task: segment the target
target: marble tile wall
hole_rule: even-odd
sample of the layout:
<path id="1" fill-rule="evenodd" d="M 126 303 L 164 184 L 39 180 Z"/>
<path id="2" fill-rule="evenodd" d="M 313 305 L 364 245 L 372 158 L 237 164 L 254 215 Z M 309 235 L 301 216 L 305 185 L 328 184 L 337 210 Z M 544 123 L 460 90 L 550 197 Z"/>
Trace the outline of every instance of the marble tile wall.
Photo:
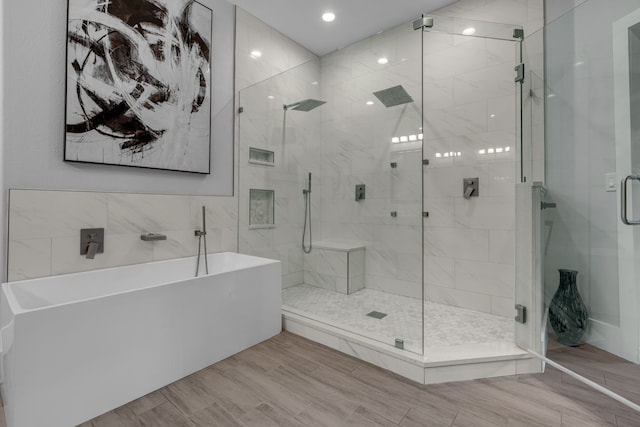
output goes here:
<path id="1" fill-rule="evenodd" d="M 327 247 L 316 247 L 308 254 L 304 254 L 304 283 L 310 285 L 333 291 L 347 295 L 352 294 L 364 288 L 365 274 L 365 249 L 349 250 L 331 249 Z"/>
<path id="2" fill-rule="evenodd" d="M 9 250 L 8 279 L 12 281 L 191 256 L 197 253 L 197 240 L 194 236 L 194 230 L 202 226 L 201 207 L 205 205 L 207 216 L 207 248 L 209 253 L 237 250 L 237 199 L 232 197 L 140 194 L 71 191 L 9 190 Z M 80 228 L 105 228 L 105 252 L 90 260 L 79 254 Z M 167 241 L 147 242 L 140 240 L 140 235 L 149 232 L 167 235 Z"/>
<path id="3" fill-rule="evenodd" d="M 311 202 L 313 233 L 316 239 L 319 233 L 316 225 L 320 190 L 320 169 L 317 160 L 320 156 L 321 146 L 319 139 L 320 112 L 323 106 L 308 112 L 289 110 L 285 112 L 282 106 L 310 98 L 319 99 L 319 64 L 317 60 L 297 67 L 240 91 L 239 104 L 244 110 L 239 115 L 239 247 L 241 252 L 281 260 L 284 287 L 292 286 L 303 282 L 303 252 L 301 248 L 305 209 L 302 189 L 307 187 L 308 172 L 312 172 L 312 185 Z M 250 189 L 274 190 L 274 225 L 267 229 L 257 229 L 249 224 L 250 215 L 249 196 Z M 274 165 L 255 164 L 249 161 L 249 148 L 251 147 L 274 152 Z"/>
<path id="4" fill-rule="evenodd" d="M 334 53 L 321 58 L 322 96 L 331 105 L 322 116 L 323 151 L 322 156 L 322 188 L 321 223 L 323 239 L 355 241 L 365 245 L 365 287 L 422 298 L 421 223 L 421 153 L 415 142 L 396 147 L 391 141 L 393 137 L 416 135 L 420 134 L 421 84 L 420 35 L 407 26 L 402 26 L 362 41 Z M 407 104 L 386 108 L 372 93 L 401 84 L 414 101 Z M 366 184 L 366 198 L 355 202 L 355 186 L 359 184 Z M 386 64 L 377 63 L 382 56 L 388 60 Z M 398 167 L 392 168 L 392 161 Z"/>
<path id="5" fill-rule="evenodd" d="M 281 260 L 283 287 L 292 286 L 303 282 L 303 253 L 301 248 L 304 211 L 302 189 L 306 187 L 306 177 L 309 172 L 313 173 L 314 189 L 312 196 L 312 207 L 315 214 L 319 201 L 315 194 L 319 193 L 319 168 L 315 166 L 320 153 L 319 132 L 319 110 L 308 112 L 288 111 L 285 118 L 283 106 L 308 98 L 318 98 L 319 66 L 315 55 L 245 11 L 238 7 L 236 17 L 236 72 L 237 106 L 243 108 L 243 113 L 236 115 L 236 141 L 239 153 L 237 157 L 239 178 L 238 185 L 239 208 L 238 215 L 239 252 Z M 274 191 L 274 223 L 272 228 L 249 229 L 249 192 L 251 188 Z M 272 166 L 249 163 L 249 148 L 256 148 L 273 152 L 274 162 Z M 250 54 L 256 50 L 261 53 L 260 58 Z M 313 231 L 316 237 L 319 231 L 314 227 Z"/>
<path id="6" fill-rule="evenodd" d="M 242 9 L 238 7 L 236 14 L 236 73 L 235 88 L 240 90 L 316 58 L 315 55 Z M 253 51 L 259 51 L 262 56 L 251 55 Z"/>
<path id="7" fill-rule="evenodd" d="M 515 108 L 516 96 L 512 73 L 518 54 L 515 42 L 426 33 L 424 63 L 420 61 L 420 34 L 403 25 L 321 58 L 322 94 L 332 105 L 323 116 L 323 172 L 322 235 L 324 239 L 358 240 L 366 245 L 366 287 L 417 298 L 423 298 L 421 245 L 422 178 L 424 182 L 424 205 L 430 216 L 425 221 L 424 240 L 425 260 L 424 265 L 425 299 L 505 316 L 512 316 L 515 274 L 514 259 L 516 124 Z M 527 36 L 543 26 L 542 1 L 497 0 L 480 2 L 463 0 L 434 13 L 443 15 L 524 25 Z M 400 84 L 416 101 L 405 106 L 386 108 L 373 97 L 372 92 Z M 480 177 L 480 197 L 467 200 L 462 197 L 462 179 L 466 177 Z M 421 134 L 424 139 L 424 157 L 431 161 L 423 173 L 421 143 L 392 144 L 392 137 Z M 367 184 L 367 198 L 359 203 L 352 199 L 355 184 Z M 421 128 L 420 96 L 423 64 L 424 68 L 424 129 Z M 379 65 L 377 59 L 383 56 L 389 61 Z M 456 155 L 444 157 L 444 152 Z"/>

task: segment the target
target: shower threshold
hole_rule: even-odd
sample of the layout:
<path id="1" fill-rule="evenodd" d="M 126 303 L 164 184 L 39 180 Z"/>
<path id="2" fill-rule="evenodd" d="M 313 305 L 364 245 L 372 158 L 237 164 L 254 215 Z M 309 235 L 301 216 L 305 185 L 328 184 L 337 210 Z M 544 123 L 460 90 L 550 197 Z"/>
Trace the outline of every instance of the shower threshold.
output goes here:
<path id="1" fill-rule="evenodd" d="M 433 303 L 425 303 L 425 311 L 431 315 L 423 320 L 429 324 L 434 321 L 441 327 L 426 327 L 424 336 L 425 348 L 422 356 L 422 309 L 418 310 L 411 306 L 420 302 L 406 303 L 412 299 L 388 294 L 379 291 L 367 290 L 356 299 L 351 298 L 350 306 L 347 310 L 338 300 L 344 296 L 306 285 L 300 285 L 284 290 L 282 311 L 284 328 L 288 331 L 328 346 L 422 384 L 428 384 L 529 373 L 541 372 L 541 363 L 513 344 L 513 328 L 504 326 L 510 319 Z M 390 315 L 379 320 L 366 315 L 377 308 Z M 380 301 L 396 302 L 396 310 L 386 310 L 392 307 L 371 306 Z M 404 350 L 394 347 L 395 337 L 404 340 Z M 398 322 L 398 316 L 403 317 L 404 321 Z M 460 328 L 466 324 L 469 328 Z"/>

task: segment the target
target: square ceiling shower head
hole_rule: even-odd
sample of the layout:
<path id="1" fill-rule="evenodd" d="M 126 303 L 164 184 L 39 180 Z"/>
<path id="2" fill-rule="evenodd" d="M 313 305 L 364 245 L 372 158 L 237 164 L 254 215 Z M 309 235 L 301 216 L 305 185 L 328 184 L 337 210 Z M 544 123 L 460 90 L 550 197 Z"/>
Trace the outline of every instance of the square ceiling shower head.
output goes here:
<path id="1" fill-rule="evenodd" d="M 327 102 L 313 99 L 307 99 L 300 102 L 296 105 L 291 108 L 292 110 L 308 112 L 326 103 Z"/>
<path id="2" fill-rule="evenodd" d="M 401 85 L 393 87 L 373 93 L 387 108 L 412 102 L 414 101 L 412 98 Z"/>

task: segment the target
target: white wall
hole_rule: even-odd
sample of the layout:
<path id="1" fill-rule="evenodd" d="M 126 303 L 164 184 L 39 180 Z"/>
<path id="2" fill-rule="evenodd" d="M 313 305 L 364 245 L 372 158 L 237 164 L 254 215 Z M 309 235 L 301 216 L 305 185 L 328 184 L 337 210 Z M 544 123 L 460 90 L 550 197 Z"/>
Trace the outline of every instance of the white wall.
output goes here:
<path id="1" fill-rule="evenodd" d="M 212 175 L 205 175 L 63 162 L 65 92 L 66 0 L 39 1 L 26 0 L 18 2 L 4 2 L 3 38 L 5 49 L 5 100 L 7 107 L 4 118 L 4 150 L 6 160 L 6 187 L 14 188 L 79 189 L 85 190 L 147 192 L 175 194 L 233 195 L 233 126 L 233 73 L 234 7 L 224 0 L 206 0 L 202 2 L 213 9 L 212 88 Z"/>
<path id="2" fill-rule="evenodd" d="M 0 282 L 6 279 L 6 257 L 5 253 L 6 247 L 6 223 L 7 219 L 6 214 L 6 192 L 4 182 L 5 171 L 4 154 L 3 146 L 4 146 L 4 84 L 4 44 L 2 31 L 0 33 Z M 4 23 L 4 8 L 5 2 L 0 2 L 0 23 Z"/>
<path id="3" fill-rule="evenodd" d="M 202 0 L 213 12 L 212 91 L 211 175 L 206 175 L 102 165 L 63 162 L 65 94 L 66 0 L 46 1 L 27 0 L 18 2 L 3 2 L 2 28 L 4 107 L 0 150 L 4 159 L 2 166 L 3 213 L 7 211 L 7 189 L 39 189 L 171 194 L 232 197 L 234 175 L 233 156 L 234 6 L 223 0 Z M 1 246 L 5 247 L 7 236 L 4 232 Z M 138 211 L 145 212 L 142 204 Z"/>

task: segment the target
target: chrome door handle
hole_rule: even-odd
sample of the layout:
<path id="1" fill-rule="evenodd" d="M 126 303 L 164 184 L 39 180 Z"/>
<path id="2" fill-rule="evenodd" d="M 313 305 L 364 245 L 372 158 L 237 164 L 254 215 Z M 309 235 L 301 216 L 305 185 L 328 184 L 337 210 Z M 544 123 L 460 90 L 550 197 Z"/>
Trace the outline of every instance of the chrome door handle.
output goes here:
<path id="1" fill-rule="evenodd" d="M 627 213 L 627 188 L 629 180 L 635 180 L 640 181 L 640 175 L 628 175 L 622 180 L 621 185 L 621 219 L 624 224 L 629 225 L 640 225 L 640 220 L 629 220 Z"/>

